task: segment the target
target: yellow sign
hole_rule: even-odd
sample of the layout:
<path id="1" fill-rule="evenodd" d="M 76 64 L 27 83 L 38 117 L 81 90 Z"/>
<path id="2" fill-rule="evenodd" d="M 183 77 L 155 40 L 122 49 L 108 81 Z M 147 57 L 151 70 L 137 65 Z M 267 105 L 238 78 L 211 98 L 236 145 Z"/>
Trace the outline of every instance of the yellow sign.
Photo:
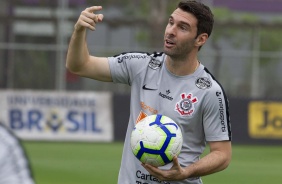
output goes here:
<path id="1" fill-rule="evenodd" d="M 249 126 L 249 133 L 250 137 L 255 138 L 277 139 L 282 139 L 282 103 L 274 102 L 258 101 L 254 101 L 249 104 L 249 118 L 248 122 Z"/>

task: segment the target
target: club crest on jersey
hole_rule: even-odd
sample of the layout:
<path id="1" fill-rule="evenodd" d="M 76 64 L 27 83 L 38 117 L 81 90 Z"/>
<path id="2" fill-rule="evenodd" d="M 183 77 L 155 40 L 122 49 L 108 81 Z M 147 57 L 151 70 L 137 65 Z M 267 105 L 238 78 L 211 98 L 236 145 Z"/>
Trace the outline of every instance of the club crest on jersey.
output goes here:
<path id="1" fill-rule="evenodd" d="M 206 89 L 211 87 L 212 85 L 211 81 L 206 77 L 200 77 L 202 78 L 198 78 L 195 82 L 195 85 L 200 89 Z"/>
<path id="2" fill-rule="evenodd" d="M 194 112 L 195 111 L 194 104 L 198 102 L 198 101 L 197 97 L 193 97 L 193 94 L 189 93 L 187 96 L 185 93 L 183 93 L 179 96 L 181 96 L 181 100 L 176 104 L 176 108 L 174 109 L 182 116 L 191 116 Z"/>
<path id="3" fill-rule="evenodd" d="M 152 58 L 150 62 L 149 63 L 149 67 L 154 70 L 159 69 L 160 68 L 162 64 L 161 61 L 157 60 L 153 58 Z"/>

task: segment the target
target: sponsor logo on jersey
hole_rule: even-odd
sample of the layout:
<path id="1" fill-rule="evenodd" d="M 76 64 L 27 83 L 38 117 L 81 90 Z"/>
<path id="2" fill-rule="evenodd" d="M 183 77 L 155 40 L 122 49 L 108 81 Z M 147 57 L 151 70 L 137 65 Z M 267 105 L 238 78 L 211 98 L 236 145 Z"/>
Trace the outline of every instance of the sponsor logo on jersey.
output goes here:
<path id="1" fill-rule="evenodd" d="M 144 59 L 150 56 L 146 55 L 143 55 L 139 54 L 140 55 L 125 55 L 117 57 L 118 63 L 122 63 L 124 60 L 139 59 Z"/>
<path id="2" fill-rule="evenodd" d="M 180 95 L 181 99 L 176 105 L 176 106 L 175 110 L 182 116 L 192 116 L 192 115 L 195 111 L 194 104 L 198 102 L 198 101 L 197 97 L 194 97 L 192 93 L 190 93 L 187 95 L 184 93 L 183 93 Z"/>
<path id="3" fill-rule="evenodd" d="M 149 67 L 154 70 L 159 69 L 161 67 L 162 63 L 162 62 L 153 58 L 152 58 L 150 62 L 149 63 Z"/>
<path id="4" fill-rule="evenodd" d="M 137 124 L 144 118 L 148 116 L 146 113 L 141 110 L 136 120 L 135 124 Z"/>
<path id="5" fill-rule="evenodd" d="M 173 97 L 167 95 L 171 94 L 170 93 L 170 90 L 166 90 L 166 94 L 164 94 L 160 92 L 159 95 L 160 96 L 165 99 L 167 99 L 171 101 L 173 100 Z"/>
<path id="6" fill-rule="evenodd" d="M 220 115 L 219 117 L 221 124 L 222 128 L 221 126 L 222 132 L 226 132 L 225 117 L 225 111 L 223 103 L 223 99 L 221 98 L 222 94 L 222 93 L 221 91 L 217 91 L 216 94 L 217 98 L 218 96 L 219 107 L 219 111 Z"/>
<path id="7" fill-rule="evenodd" d="M 137 124 L 138 123 L 144 118 L 148 116 L 148 114 L 143 111 L 145 111 L 150 113 L 151 114 L 158 114 L 158 110 L 157 110 L 152 107 L 148 105 L 143 102 L 140 102 L 141 108 L 142 109 L 139 114 L 137 118 L 135 123 Z"/>
<path id="8" fill-rule="evenodd" d="M 155 89 L 147 87 L 146 83 L 145 85 L 143 85 L 142 89 L 145 90 L 158 90 L 156 89 Z"/>
<path id="9" fill-rule="evenodd" d="M 170 184 L 169 182 L 161 181 L 155 177 L 147 173 L 143 173 L 143 172 L 139 170 L 138 169 L 136 173 L 136 177 L 137 179 L 136 184 L 148 184 L 152 182 L 157 183 Z M 140 180 L 142 181 L 137 181 Z"/>
<path id="10" fill-rule="evenodd" d="M 202 78 L 198 78 L 195 82 L 195 85 L 200 89 L 207 89 L 211 87 L 212 85 L 211 81 L 206 77 L 200 77 Z"/>
<path id="11" fill-rule="evenodd" d="M 140 102 L 140 103 L 142 110 L 147 111 L 148 111 L 153 114 L 157 114 L 159 112 L 157 110 L 152 107 L 148 105 L 143 102 Z"/>

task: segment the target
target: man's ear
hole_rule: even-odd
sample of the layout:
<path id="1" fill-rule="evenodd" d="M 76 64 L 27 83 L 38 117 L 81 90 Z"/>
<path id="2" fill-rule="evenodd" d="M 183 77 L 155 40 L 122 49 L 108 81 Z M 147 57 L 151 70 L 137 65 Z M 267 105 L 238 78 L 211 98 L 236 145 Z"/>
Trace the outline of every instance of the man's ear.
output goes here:
<path id="1" fill-rule="evenodd" d="M 208 38 L 208 34 L 207 33 L 203 33 L 199 35 L 198 35 L 197 39 L 196 37 L 195 46 L 196 46 L 200 47 L 204 45 Z"/>

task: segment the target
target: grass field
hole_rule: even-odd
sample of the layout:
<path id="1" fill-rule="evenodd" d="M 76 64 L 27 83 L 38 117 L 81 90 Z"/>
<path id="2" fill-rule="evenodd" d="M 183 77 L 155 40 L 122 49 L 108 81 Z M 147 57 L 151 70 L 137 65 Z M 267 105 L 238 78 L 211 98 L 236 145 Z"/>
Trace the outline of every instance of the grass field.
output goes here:
<path id="1" fill-rule="evenodd" d="M 24 142 L 24 146 L 30 159 L 33 172 L 37 184 L 113 184 L 117 183 L 117 178 L 120 162 L 122 150 L 122 143 L 61 143 L 39 142 Z M 267 146 L 233 145 L 233 158 L 231 164 L 226 170 L 216 174 L 203 177 L 204 184 L 264 184 L 273 183 L 277 184 L 282 183 L 282 146 Z"/>

